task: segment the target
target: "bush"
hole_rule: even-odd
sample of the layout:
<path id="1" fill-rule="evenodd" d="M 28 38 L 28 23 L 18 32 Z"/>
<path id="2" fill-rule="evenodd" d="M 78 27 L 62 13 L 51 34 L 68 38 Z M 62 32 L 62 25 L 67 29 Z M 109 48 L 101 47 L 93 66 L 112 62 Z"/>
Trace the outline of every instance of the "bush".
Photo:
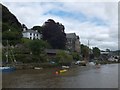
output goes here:
<path id="1" fill-rule="evenodd" d="M 61 50 L 62 51 L 58 51 L 56 55 L 56 62 L 61 65 L 70 65 L 73 59 L 71 55 L 67 54 L 66 52 Z"/>

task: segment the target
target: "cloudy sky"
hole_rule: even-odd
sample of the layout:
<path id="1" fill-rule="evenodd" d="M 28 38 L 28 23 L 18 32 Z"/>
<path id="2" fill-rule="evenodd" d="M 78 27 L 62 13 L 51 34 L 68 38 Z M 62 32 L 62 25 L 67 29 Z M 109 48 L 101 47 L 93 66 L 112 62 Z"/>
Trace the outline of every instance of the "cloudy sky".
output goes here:
<path id="1" fill-rule="evenodd" d="M 116 2 L 101 2 L 103 1 L 95 2 L 80 2 L 73 0 L 72 0 L 69 2 L 60 1 L 54 2 L 39 2 L 41 1 L 33 2 L 7 2 L 2 2 L 5 6 L 9 8 L 9 9 L 17 18 L 20 22 L 25 24 L 28 28 L 31 28 L 36 25 L 42 26 L 45 21 L 49 19 L 53 19 L 57 22 L 58 22 L 62 23 L 65 27 L 65 32 L 68 33 L 73 33 L 75 32 L 80 38 L 80 42 L 83 44 L 87 45 L 89 39 L 89 45 L 91 48 L 94 47 L 98 47 L 103 50 L 104 50 L 107 48 L 113 50 L 117 50 L 118 48 L 118 3 Z"/>

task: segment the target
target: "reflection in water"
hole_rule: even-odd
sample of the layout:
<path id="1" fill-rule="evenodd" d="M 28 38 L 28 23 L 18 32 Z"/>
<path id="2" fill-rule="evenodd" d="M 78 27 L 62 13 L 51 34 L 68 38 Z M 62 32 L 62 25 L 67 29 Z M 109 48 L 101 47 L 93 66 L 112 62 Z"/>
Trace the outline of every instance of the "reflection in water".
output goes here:
<path id="1" fill-rule="evenodd" d="M 86 66 L 88 67 L 76 67 L 70 68 L 67 72 L 56 75 L 56 73 L 55 75 L 56 69 L 52 69 L 34 70 L 18 70 L 14 72 L 10 73 L 3 73 L 3 89 L 4 87 L 13 88 L 47 88 L 117 88 L 118 86 L 118 65 L 116 64 L 111 64 L 109 65 L 103 65 L 99 68 L 93 67 Z"/>

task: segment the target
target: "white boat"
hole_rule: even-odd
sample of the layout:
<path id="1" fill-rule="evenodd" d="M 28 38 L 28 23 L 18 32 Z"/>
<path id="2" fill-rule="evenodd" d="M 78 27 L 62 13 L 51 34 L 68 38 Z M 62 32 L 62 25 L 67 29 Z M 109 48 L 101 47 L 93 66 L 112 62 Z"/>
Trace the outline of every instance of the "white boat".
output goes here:
<path id="1" fill-rule="evenodd" d="M 0 70 L 7 69 L 11 68 L 9 67 L 0 67 Z"/>
<path id="2" fill-rule="evenodd" d="M 64 68 L 68 69 L 70 67 L 68 66 L 62 66 L 62 68 Z"/>
<path id="3" fill-rule="evenodd" d="M 89 62 L 88 65 L 93 66 L 95 66 L 95 63 L 93 62 Z"/>
<path id="4" fill-rule="evenodd" d="M 34 69 L 44 69 L 41 67 L 34 67 Z"/>
<path id="5" fill-rule="evenodd" d="M 75 64 L 78 65 L 82 66 L 86 66 L 86 62 L 84 61 L 76 61 Z"/>

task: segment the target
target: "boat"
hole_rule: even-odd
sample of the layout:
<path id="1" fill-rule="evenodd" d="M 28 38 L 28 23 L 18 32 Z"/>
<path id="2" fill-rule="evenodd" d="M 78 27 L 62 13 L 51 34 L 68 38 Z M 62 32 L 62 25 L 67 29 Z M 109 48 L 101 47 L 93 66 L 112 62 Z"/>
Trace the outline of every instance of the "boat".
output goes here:
<path id="1" fill-rule="evenodd" d="M 0 71 L 3 72 L 10 72 L 15 70 L 15 67 L 0 67 Z"/>
<path id="2" fill-rule="evenodd" d="M 44 69 L 41 67 L 34 67 L 34 69 Z"/>
<path id="3" fill-rule="evenodd" d="M 88 65 L 91 66 L 95 66 L 95 63 L 93 62 L 89 62 Z"/>
<path id="4" fill-rule="evenodd" d="M 62 68 L 69 69 L 69 66 L 62 66 Z"/>
<path id="5" fill-rule="evenodd" d="M 67 72 L 66 71 L 68 70 L 64 69 L 59 71 L 61 73 Z"/>
<path id="6" fill-rule="evenodd" d="M 86 66 L 86 62 L 84 61 L 77 61 L 76 60 L 75 65 L 83 66 Z"/>
<path id="7" fill-rule="evenodd" d="M 8 44 L 9 46 L 8 41 L 7 39 L 7 52 L 5 53 L 6 59 L 5 65 L 1 64 L 4 66 L 0 66 L 0 71 L 4 72 L 8 72 L 16 70 L 14 69 L 16 68 L 12 66 L 8 66 L 9 62 L 10 61 L 12 61 L 12 63 L 16 63 L 15 57 L 11 48 L 9 48 Z M 10 58 L 11 60 L 8 59 Z M 9 50 L 9 51 L 8 52 L 8 50 Z M 2 63 L 3 63 L 3 62 L 2 61 Z"/>

